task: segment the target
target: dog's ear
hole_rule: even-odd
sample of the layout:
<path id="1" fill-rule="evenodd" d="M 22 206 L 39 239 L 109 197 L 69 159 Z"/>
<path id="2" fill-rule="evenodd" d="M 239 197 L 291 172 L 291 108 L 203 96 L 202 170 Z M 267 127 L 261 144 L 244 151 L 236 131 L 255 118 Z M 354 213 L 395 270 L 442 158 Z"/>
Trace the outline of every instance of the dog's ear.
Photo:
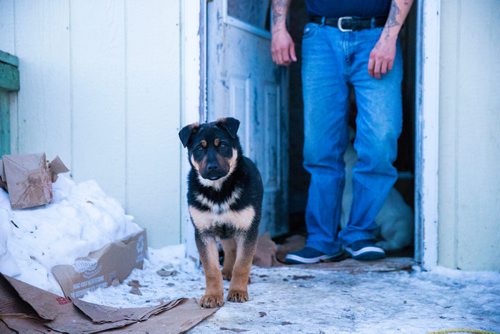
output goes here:
<path id="1" fill-rule="evenodd" d="M 231 117 L 226 117 L 228 118 L 221 118 L 217 120 L 217 126 L 218 126 L 226 130 L 233 139 L 237 138 L 237 132 L 240 124 L 239 120 L 236 119 Z"/>
<path id="2" fill-rule="evenodd" d="M 199 123 L 195 123 L 188 125 L 181 129 L 179 133 L 179 137 L 184 147 L 186 147 L 187 146 L 192 135 L 197 132 L 199 127 Z"/>

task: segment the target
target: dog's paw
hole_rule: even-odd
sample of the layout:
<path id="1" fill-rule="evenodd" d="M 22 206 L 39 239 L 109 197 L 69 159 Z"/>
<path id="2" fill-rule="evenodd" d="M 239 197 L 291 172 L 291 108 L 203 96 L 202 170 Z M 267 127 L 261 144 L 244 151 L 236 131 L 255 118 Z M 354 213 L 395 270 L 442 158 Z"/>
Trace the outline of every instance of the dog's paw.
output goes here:
<path id="1" fill-rule="evenodd" d="M 200 300 L 199 303 L 201 307 L 206 308 L 213 308 L 223 306 L 224 302 L 223 294 L 219 295 L 209 295 L 205 294 Z"/>
<path id="2" fill-rule="evenodd" d="M 247 291 L 237 290 L 230 290 L 227 297 L 227 300 L 231 302 L 236 302 L 241 303 L 245 302 L 249 300 L 248 292 Z"/>

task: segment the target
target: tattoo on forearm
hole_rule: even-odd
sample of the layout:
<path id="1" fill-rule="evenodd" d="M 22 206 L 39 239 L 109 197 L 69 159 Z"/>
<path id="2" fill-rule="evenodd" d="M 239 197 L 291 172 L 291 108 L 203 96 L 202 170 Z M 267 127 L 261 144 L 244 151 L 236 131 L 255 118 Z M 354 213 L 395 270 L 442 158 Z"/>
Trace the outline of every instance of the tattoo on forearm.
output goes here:
<path id="1" fill-rule="evenodd" d="M 284 22 L 289 3 L 290 0 L 273 0 L 272 3 L 272 21 L 274 27 L 277 23 Z"/>
<path id="2" fill-rule="evenodd" d="M 389 28 L 400 25 L 401 24 L 397 19 L 400 13 L 400 9 L 397 4 L 395 0 L 393 0 L 391 6 L 388 18 L 386 23 L 386 27 Z"/>

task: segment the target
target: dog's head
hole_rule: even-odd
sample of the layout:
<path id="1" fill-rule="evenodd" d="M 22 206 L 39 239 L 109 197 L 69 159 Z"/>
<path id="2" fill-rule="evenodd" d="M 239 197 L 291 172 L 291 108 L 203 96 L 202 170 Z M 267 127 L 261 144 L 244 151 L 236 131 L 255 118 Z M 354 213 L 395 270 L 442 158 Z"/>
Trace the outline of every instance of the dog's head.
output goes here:
<path id="1" fill-rule="evenodd" d="M 188 148 L 189 160 L 192 166 L 198 173 L 200 181 L 206 185 L 212 185 L 213 182 L 223 179 L 232 173 L 236 166 L 238 158 L 241 154 L 241 149 L 238 138 L 237 132 L 240 122 L 236 119 L 230 117 L 226 118 L 222 118 L 214 122 L 201 124 L 195 123 L 186 126 L 178 133 L 183 146 Z"/>

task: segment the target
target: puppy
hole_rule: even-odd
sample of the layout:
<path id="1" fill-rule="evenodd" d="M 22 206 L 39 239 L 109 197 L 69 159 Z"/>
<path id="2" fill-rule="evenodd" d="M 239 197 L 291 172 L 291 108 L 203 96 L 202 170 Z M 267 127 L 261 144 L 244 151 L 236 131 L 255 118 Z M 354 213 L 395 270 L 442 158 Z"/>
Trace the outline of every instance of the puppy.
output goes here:
<path id="1" fill-rule="evenodd" d="M 247 288 L 252 261 L 255 251 L 262 206 L 263 184 L 258 170 L 251 160 L 243 156 L 237 133 L 239 121 L 231 117 L 220 119 L 214 122 L 202 124 L 195 123 L 184 127 L 178 134 L 183 145 L 188 148 L 188 156 L 191 168 L 188 178 L 188 205 L 191 219 L 195 229 L 195 239 L 205 273 L 206 283 L 206 292 L 199 302 L 202 307 L 211 308 L 224 305 L 223 286 L 223 278 L 231 281 L 227 301 L 244 302 L 249 299 Z M 219 238 L 225 253 L 222 274 L 220 270 L 217 244 Z"/>

